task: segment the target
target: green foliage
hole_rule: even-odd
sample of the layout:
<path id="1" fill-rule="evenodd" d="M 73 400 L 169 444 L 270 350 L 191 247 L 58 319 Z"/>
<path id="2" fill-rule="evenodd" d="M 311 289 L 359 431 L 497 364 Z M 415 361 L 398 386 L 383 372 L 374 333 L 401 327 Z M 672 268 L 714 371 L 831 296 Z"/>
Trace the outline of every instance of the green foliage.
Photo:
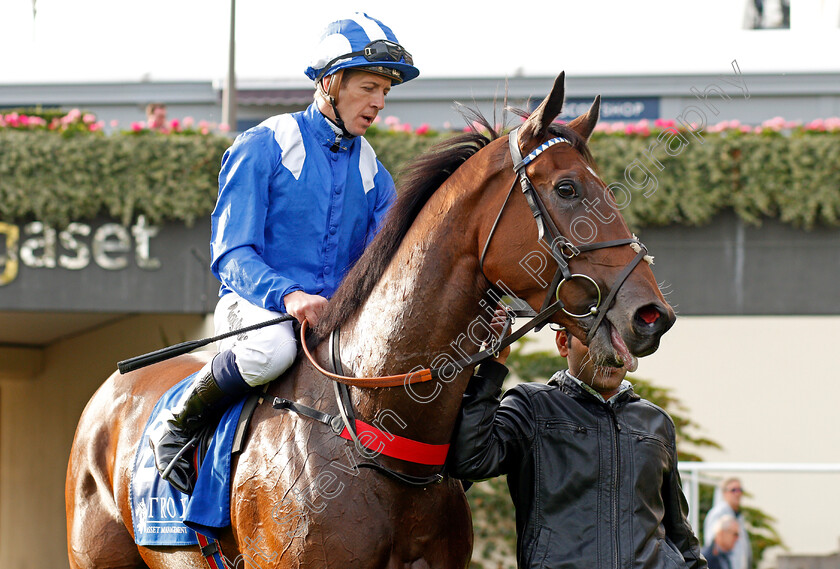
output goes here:
<path id="1" fill-rule="evenodd" d="M 701 225 L 710 222 L 717 213 L 730 208 L 749 223 L 757 224 L 768 216 L 805 229 L 819 225 L 840 226 L 840 132 L 744 133 L 733 131 L 706 133 L 702 144 L 687 133 L 682 133 L 687 142 L 676 156 L 666 155 L 662 142 L 651 152 L 650 147 L 663 131 L 654 131 L 650 136 L 596 133 L 591 144 L 604 181 L 624 183 L 629 193 L 616 196 L 618 203 L 630 202 L 621 210 L 631 227 L 678 224 Z M 217 135 L 197 136 L 165 135 L 146 131 L 103 135 L 98 123 L 85 123 L 86 117 L 76 112 L 74 120 L 50 131 L 47 126 L 26 129 L 0 128 L 0 213 L 5 221 L 36 219 L 55 226 L 104 213 L 126 222 L 142 212 L 151 222 L 181 220 L 189 223 L 209 215 L 215 201 L 220 160 L 231 139 Z M 429 131 L 421 134 L 371 128 L 367 136 L 382 162 L 398 181 L 403 163 L 453 134 Z M 641 165 L 648 169 L 649 190 L 635 189 L 624 176 L 628 174 L 639 184 L 645 180 Z"/>
<path id="2" fill-rule="evenodd" d="M 773 525 L 776 520 L 762 511 L 756 508 L 746 507 L 742 507 L 742 512 L 750 534 L 750 543 L 754 562 L 754 566 L 760 561 L 765 550 L 771 547 L 784 547 L 784 543 Z"/>
<path id="3" fill-rule="evenodd" d="M 837 226 L 840 220 L 840 170 L 836 166 L 840 161 L 840 135 L 799 132 L 787 136 L 776 133 L 748 134 L 728 131 L 720 134 L 704 134 L 703 144 L 686 134 L 684 139 L 688 142 L 676 156 L 668 156 L 660 146 L 646 154 L 655 137 L 604 135 L 593 137 L 592 149 L 603 178 L 608 183 L 621 182 L 630 190 L 631 198 L 623 213 L 630 227 L 678 224 L 697 226 L 707 223 L 719 212 L 730 208 L 747 222 L 757 226 L 764 217 L 777 218 L 794 226 L 809 229 L 817 225 Z M 627 171 L 636 160 L 656 179 L 656 189 L 647 197 L 626 180 Z M 640 167 L 630 172 L 639 187 L 646 179 Z M 621 196 L 617 196 L 618 204 L 627 201 Z"/>
<path id="4" fill-rule="evenodd" d="M 218 191 L 217 180 L 221 156 L 230 143 L 228 138 L 218 136 L 112 135 L 94 134 L 63 136 L 47 131 L 30 131 L 0 130 L 0 218 L 6 221 L 36 219 L 61 228 L 72 221 L 106 215 L 128 224 L 141 213 L 152 223 L 176 220 L 191 224 L 198 218 L 205 218 L 213 208 Z"/>
<path id="5" fill-rule="evenodd" d="M 427 134 L 419 135 L 410 133 L 387 130 L 371 127 L 365 136 L 376 152 L 378 158 L 389 172 L 394 176 L 396 182 L 399 184 L 400 170 L 408 161 L 426 151 L 434 145 L 452 136 L 452 133 L 440 133 L 431 131 Z"/>

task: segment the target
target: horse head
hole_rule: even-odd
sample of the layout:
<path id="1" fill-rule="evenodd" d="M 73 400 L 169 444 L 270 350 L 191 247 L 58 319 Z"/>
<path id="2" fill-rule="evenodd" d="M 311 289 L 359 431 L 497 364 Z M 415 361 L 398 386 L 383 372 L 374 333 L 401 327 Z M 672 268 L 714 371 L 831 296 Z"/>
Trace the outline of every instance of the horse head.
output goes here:
<path id="1" fill-rule="evenodd" d="M 649 265 L 652 261 L 645 248 L 629 230 L 608 187 L 596 172 L 588 142 L 599 118 L 600 97 L 596 98 L 588 112 L 565 125 L 554 123 L 564 103 L 564 75 L 560 73 L 551 92 L 519 128 L 511 132 L 507 145 L 516 176 L 506 198 L 498 191 L 493 194 L 494 201 L 504 199 L 496 217 L 486 216 L 480 235 L 484 245 L 480 260 L 484 274 L 491 283 L 510 290 L 538 311 L 558 301 L 560 306 L 551 319 L 585 342 L 599 364 L 635 368 L 636 358 L 655 352 L 662 336 L 675 322 L 674 312 L 662 295 Z M 492 246 L 497 239 L 506 246 Z"/>

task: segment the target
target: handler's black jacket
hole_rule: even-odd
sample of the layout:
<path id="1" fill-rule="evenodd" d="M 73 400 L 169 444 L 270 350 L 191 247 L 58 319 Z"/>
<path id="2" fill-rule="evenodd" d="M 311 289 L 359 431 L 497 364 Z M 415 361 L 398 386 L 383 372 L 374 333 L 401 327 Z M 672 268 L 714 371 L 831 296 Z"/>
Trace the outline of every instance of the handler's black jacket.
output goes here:
<path id="1" fill-rule="evenodd" d="M 590 394 L 564 372 L 557 373 L 547 384 L 525 383 L 508 390 L 500 404 L 498 399 L 507 368 L 490 361 L 473 377 L 464 396 L 460 420 L 448 464 L 453 476 L 474 481 L 507 473 L 509 490 L 516 508 L 518 566 L 522 568 L 613 569 L 706 568 L 699 544 L 686 518 L 687 507 L 678 476 L 674 423 L 665 411 L 626 389 L 607 404 Z"/>

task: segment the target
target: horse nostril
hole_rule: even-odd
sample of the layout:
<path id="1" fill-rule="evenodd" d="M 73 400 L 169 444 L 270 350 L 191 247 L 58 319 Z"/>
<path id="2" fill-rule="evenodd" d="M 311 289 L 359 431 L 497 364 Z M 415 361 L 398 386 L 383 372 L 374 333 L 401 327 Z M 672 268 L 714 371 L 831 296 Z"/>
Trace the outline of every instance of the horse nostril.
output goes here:
<path id="1" fill-rule="evenodd" d="M 660 312 L 655 306 L 649 305 L 638 310 L 636 316 L 637 318 L 642 320 L 645 324 L 650 325 L 654 325 L 661 316 Z"/>
<path id="2" fill-rule="evenodd" d="M 670 328 L 673 323 L 673 319 L 669 318 L 669 315 L 664 308 L 654 303 L 650 303 L 637 309 L 633 318 L 633 327 L 637 333 L 645 336 L 652 335 L 661 335 Z"/>

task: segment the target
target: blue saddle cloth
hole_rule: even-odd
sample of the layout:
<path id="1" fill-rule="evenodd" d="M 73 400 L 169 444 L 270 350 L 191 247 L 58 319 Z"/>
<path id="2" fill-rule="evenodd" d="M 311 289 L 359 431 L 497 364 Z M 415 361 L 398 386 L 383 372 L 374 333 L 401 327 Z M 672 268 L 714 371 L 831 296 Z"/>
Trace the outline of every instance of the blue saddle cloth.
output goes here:
<path id="1" fill-rule="evenodd" d="M 135 543 L 144 546 L 177 546 L 194 545 L 198 544 L 195 531 L 217 540 L 221 531 L 230 525 L 230 496 L 231 452 L 237 424 L 246 398 L 233 405 L 225 412 L 209 445 L 198 475 L 194 491 L 191 496 L 180 493 L 160 478 L 149 443 L 149 434 L 163 428 L 166 420 L 171 417 L 170 411 L 191 384 L 195 373 L 180 382 L 165 393 L 157 403 L 146 425 L 136 453 L 130 488 L 130 500 Z"/>

